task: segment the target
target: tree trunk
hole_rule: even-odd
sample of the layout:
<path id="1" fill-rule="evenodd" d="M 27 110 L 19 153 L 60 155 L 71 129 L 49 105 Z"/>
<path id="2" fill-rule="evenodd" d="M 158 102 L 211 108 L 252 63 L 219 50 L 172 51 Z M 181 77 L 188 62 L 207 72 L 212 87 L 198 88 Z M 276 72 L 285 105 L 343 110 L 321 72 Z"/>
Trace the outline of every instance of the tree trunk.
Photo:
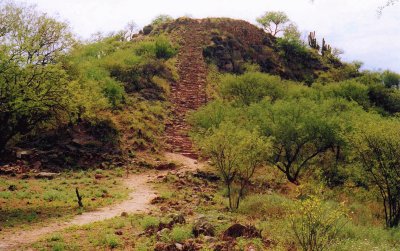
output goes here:
<path id="1" fill-rule="evenodd" d="M 292 183 L 296 185 L 300 185 L 300 184 L 297 179 L 299 177 L 295 175 L 293 175 L 291 174 L 289 170 L 285 172 L 286 175 L 288 180 Z"/>
<path id="2" fill-rule="evenodd" d="M 76 195 L 78 200 L 78 204 L 81 209 L 83 207 L 82 198 L 82 197 L 79 193 L 78 188 L 76 188 Z"/>

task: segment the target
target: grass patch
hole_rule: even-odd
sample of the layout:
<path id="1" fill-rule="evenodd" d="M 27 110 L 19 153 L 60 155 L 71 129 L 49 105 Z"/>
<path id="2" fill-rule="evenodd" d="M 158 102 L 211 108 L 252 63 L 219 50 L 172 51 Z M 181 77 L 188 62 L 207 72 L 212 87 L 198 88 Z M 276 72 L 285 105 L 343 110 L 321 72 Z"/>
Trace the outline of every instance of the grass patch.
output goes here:
<path id="1" fill-rule="evenodd" d="M 60 218 L 67 218 L 85 211 L 89 211 L 126 199 L 130 191 L 124 187 L 118 175 L 111 170 L 101 170 L 103 177 L 102 179 L 95 179 L 95 174 L 100 172 L 99 169 L 94 171 L 89 171 L 67 172 L 52 180 L 34 179 L 28 179 L 22 180 L 15 178 L 0 176 L 0 220 L 2 228 L 25 228 L 37 223 L 44 224 L 54 220 L 60 220 Z M 79 209 L 75 192 L 76 186 L 83 197 L 84 209 Z"/>

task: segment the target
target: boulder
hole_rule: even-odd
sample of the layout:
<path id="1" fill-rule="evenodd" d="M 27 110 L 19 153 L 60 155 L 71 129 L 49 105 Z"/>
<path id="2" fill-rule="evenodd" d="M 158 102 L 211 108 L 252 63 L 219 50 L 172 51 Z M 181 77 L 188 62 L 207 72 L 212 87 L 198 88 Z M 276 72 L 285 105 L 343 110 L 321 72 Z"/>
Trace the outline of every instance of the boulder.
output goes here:
<path id="1" fill-rule="evenodd" d="M 142 31 L 143 33 L 143 35 L 147 35 L 151 33 L 153 29 L 153 26 L 151 25 L 146 25 L 148 26 L 144 26 Z"/>
<path id="2" fill-rule="evenodd" d="M 185 224 L 186 222 L 186 221 L 183 215 L 181 214 L 176 214 L 172 216 L 172 220 L 171 220 L 170 224 L 174 225 L 177 224 Z"/>
<path id="3" fill-rule="evenodd" d="M 207 180 L 211 182 L 214 182 L 220 180 L 220 178 L 219 176 L 214 174 L 215 173 L 207 172 L 206 172 L 198 170 L 197 172 L 193 174 L 194 177 Z"/>
<path id="4" fill-rule="evenodd" d="M 171 162 L 169 163 L 162 163 L 156 166 L 155 169 L 158 170 L 171 170 L 176 169 L 176 164 Z"/>
<path id="5" fill-rule="evenodd" d="M 239 224 L 234 224 L 225 231 L 223 235 L 225 239 L 226 238 L 236 238 L 240 237 L 251 238 L 261 238 L 261 231 L 257 230 L 254 226 L 246 226 Z"/>
<path id="6" fill-rule="evenodd" d="M 49 179 L 49 180 L 53 179 L 59 175 L 58 173 L 42 172 L 40 172 L 36 174 L 35 177 L 37 179 Z"/>
<path id="7" fill-rule="evenodd" d="M 204 218 L 201 218 L 197 220 L 194 225 L 192 231 L 193 234 L 196 238 L 201 235 L 208 236 L 215 236 L 215 227 Z"/>

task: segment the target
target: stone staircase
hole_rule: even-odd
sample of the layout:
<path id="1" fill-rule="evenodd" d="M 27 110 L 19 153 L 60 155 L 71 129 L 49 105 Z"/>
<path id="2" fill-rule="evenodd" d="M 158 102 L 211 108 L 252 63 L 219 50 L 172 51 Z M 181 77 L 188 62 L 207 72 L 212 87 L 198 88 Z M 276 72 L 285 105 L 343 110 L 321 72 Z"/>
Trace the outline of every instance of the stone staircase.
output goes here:
<path id="1" fill-rule="evenodd" d="M 179 38 L 180 51 L 178 55 L 177 66 L 179 76 L 179 80 L 171 88 L 171 95 L 170 100 L 173 105 L 172 114 L 172 120 L 166 129 L 166 139 L 168 147 L 170 151 L 179 153 L 190 158 L 198 158 L 197 152 L 195 151 L 188 135 L 190 127 L 186 120 L 186 116 L 189 112 L 198 108 L 207 102 L 206 89 L 207 68 L 204 60 L 203 53 L 204 36 L 201 35 L 202 31 L 201 22 L 193 19 L 190 23 L 185 26 L 185 29 L 179 32 Z"/>

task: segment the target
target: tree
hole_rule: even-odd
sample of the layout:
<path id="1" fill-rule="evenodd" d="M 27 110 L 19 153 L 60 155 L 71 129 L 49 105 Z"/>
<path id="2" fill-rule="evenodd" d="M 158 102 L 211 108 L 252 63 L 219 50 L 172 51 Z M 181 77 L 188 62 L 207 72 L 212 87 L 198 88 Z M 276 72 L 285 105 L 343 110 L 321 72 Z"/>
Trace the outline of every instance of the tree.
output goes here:
<path id="1" fill-rule="evenodd" d="M 363 121 L 358 125 L 358 129 L 354 134 L 352 142 L 354 142 L 356 157 L 360 162 L 364 170 L 368 176 L 368 180 L 370 184 L 378 188 L 384 209 L 386 224 L 387 227 L 397 227 L 400 223 L 400 124 L 398 120 L 392 119 L 384 119 L 378 116 L 376 118 Z"/>
<path id="2" fill-rule="evenodd" d="M 56 20 L 42 13 L 37 12 L 33 7 L 15 4 L 11 2 L 0 5 L 0 90 L 0 152 L 4 149 L 9 140 L 18 134 L 25 134 L 30 132 L 38 125 L 46 122 L 64 111 L 67 104 L 67 76 L 60 62 L 61 58 L 74 42 L 69 28 L 67 24 Z"/>
<path id="3" fill-rule="evenodd" d="M 288 180 L 293 183 L 298 184 L 298 178 L 314 159 L 330 149 L 335 149 L 335 146 L 341 144 L 341 124 L 332 107 L 336 107 L 329 100 L 324 103 L 320 103 L 304 98 L 305 99 L 287 100 L 279 100 L 272 104 L 268 102 L 263 102 L 252 107 L 249 113 L 254 124 L 260 127 L 261 135 L 272 138 L 273 150 L 273 155 L 268 161 L 285 174 Z"/>
<path id="4" fill-rule="evenodd" d="M 382 73 L 382 78 L 384 85 L 388 88 L 399 88 L 400 86 L 400 74 L 398 74 L 394 72 L 387 70 Z"/>
<path id="5" fill-rule="evenodd" d="M 239 209 L 240 201 L 244 196 L 245 190 L 248 186 L 257 168 L 263 164 L 269 152 L 270 145 L 268 141 L 263 139 L 256 131 L 249 131 L 238 126 L 230 122 L 223 122 L 220 126 L 212 129 L 207 135 L 203 135 L 197 138 L 199 144 L 203 152 L 211 158 L 219 172 L 227 189 L 227 193 L 229 201 L 229 208 L 232 210 Z"/>
<path id="6" fill-rule="evenodd" d="M 161 14 L 157 16 L 152 20 L 151 24 L 154 26 L 156 26 L 175 20 L 170 15 Z"/>
<path id="7" fill-rule="evenodd" d="M 400 0 L 387 0 L 387 1 L 384 5 L 379 7 L 378 10 L 378 15 L 381 16 L 383 12 L 384 9 L 397 3 Z"/>
<path id="8" fill-rule="evenodd" d="M 233 75 L 228 75 L 224 76 L 221 80 L 220 89 L 221 94 L 228 99 L 234 100 L 244 105 L 249 105 L 252 103 L 261 101 L 264 97 L 268 96 L 273 101 L 274 101 L 284 96 L 284 83 L 279 77 L 266 74 L 258 72 L 248 72 L 244 74 L 239 76 Z"/>
<path id="9" fill-rule="evenodd" d="M 291 42 L 297 42 L 300 44 L 302 43 L 301 38 L 301 33 L 298 28 L 296 24 L 292 23 L 291 23 L 284 28 L 283 38 Z"/>
<path id="10" fill-rule="evenodd" d="M 269 11 L 271 12 L 266 12 L 263 16 L 259 17 L 256 21 L 262 26 L 264 30 L 271 34 L 272 36 L 276 37 L 280 32 L 284 32 L 287 24 L 290 21 L 288 17 L 285 13 L 280 11 L 277 12 L 273 11 Z"/>

